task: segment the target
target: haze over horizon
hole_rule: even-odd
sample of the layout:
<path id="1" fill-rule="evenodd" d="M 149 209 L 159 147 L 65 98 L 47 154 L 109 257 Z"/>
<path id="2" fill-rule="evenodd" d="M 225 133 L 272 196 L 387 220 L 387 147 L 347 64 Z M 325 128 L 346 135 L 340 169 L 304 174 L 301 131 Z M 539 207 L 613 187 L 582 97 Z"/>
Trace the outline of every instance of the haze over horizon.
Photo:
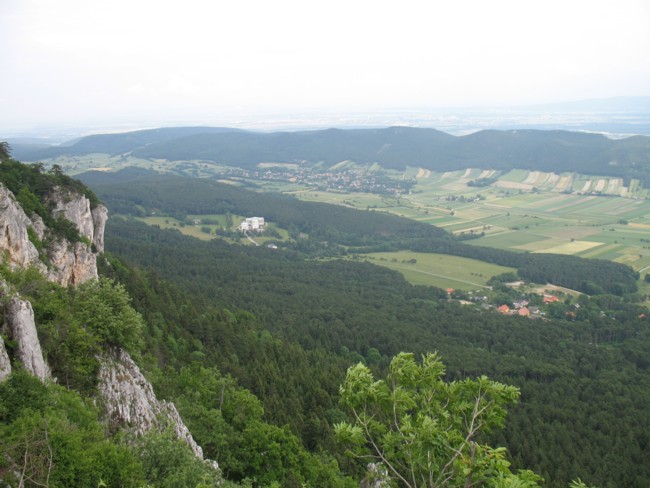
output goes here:
<path id="1" fill-rule="evenodd" d="M 0 130 L 30 127 L 164 125 L 174 122 L 243 125 L 249 120 L 306 114 L 364 114 L 403 113 L 458 107 L 509 107 L 625 96 L 650 96 L 650 3 L 642 0 L 539 2 L 466 0 L 440 3 L 405 1 L 397 8 L 391 1 L 305 2 L 290 0 L 271 2 L 144 1 L 84 2 L 80 0 L 6 0 L 0 8 L 0 58 L 4 70 L 0 82 Z"/>

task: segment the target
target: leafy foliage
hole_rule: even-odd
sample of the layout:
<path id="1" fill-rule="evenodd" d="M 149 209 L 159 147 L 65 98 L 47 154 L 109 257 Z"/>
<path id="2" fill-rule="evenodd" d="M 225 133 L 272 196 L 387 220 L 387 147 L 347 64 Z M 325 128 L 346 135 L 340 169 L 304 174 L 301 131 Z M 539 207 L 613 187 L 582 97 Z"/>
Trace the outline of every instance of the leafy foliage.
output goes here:
<path id="1" fill-rule="evenodd" d="M 74 289 L 66 289 L 48 281 L 34 268 L 10 270 L 5 266 L 0 269 L 0 276 L 15 290 L 20 292 L 23 297 L 31 301 L 35 314 L 35 320 L 39 327 L 39 338 L 48 362 L 59 381 L 68 387 L 87 392 L 94 390 L 99 363 L 96 355 L 104 348 L 120 347 L 137 356 L 143 347 L 143 318 L 131 307 L 129 295 L 123 286 L 107 278 L 87 282 Z"/>
<path id="2" fill-rule="evenodd" d="M 435 354 L 424 354 L 421 364 L 416 364 L 413 354 L 401 353 L 391 360 L 387 381 L 376 380 L 368 368 L 361 363 L 350 368 L 340 389 L 342 403 L 352 411 L 352 423 L 344 422 L 335 425 L 336 436 L 353 446 L 353 453 L 365 461 L 374 460 L 385 466 L 389 474 L 399 485 L 408 487 L 481 486 L 496 481 L 511 484 L 516 479 L 520 486 L 536 486 L 540 478 L 527 471 L 518 477 L 511 473 L 503 450 L 477 443 L 477 436 L 503 424 L 506 412 L 504 406 L 518 399 L 519 393 L 516 388 L 488 380 L 486 376 L 448 383 L 443 382 L 444 367 Z"/>
<path id="3" fill-rule="evenodd" d="M 4 162 L 6 160 L 10 158 L 11 150 L 11 148 L 7 141 L 0 141 L 0 162 Z"/>
<path id="4" fill-rule="evenodd" d="M 286 427 L 280 427 L 266 423 L 263 419 L 264 410 L 259 400 L 248 391 L 238 386 L 232 378 L 222 376 L 217 369 L 194 365 L 181 368 L 178 372 L 168 369 L 161 373 L 156 383 L 158 387 L 171 396 L 208 458 L 217 460 L 228 479 L 239 481 L 247 479 L 253 481 L 256 486 L 268 486 L 275 482 L 287 487 L 313 486 L 348 487 L 356 486 L 352 479 L 343 477 L 334 459 L 325 453 L 313 454 L 304 449 L 299 438 Z"/>
<path id="5" fill-rule="evenodd" d="M 142 337 L 143 325 L 141 316 L 130 305 L 130 298 L 123 285 L 106 278 L 101 278 L 97 280 L 91 280 L 81 285 L 73 291 L 74 317 L 96 338 L 100 346 L 107 348 L 121 348 L 135 354 L 141 350 L 143 343 Z"/>
<path id="6" fill-rule="evenodd" d="M 99 486 L 102 482 L 109 486 L 137 487 L 144 483 L 141 467 L 135 455 L 128 446 L 106 440 L 102 425 L 99 420 L 97 409 L 74 392 L 55 385 L 45 386 L 36 378 L 19 369 L 0 385 L 0 451 L 4 453 L 0 460 L 0 479 L 11 486 Z"/>
<path id="7" fill-rule="evenodd" d="M 152 431 L 139 438 L 134 440 L 133 448 L 138 454 L 138 459 L 142 465 L 142 471 L 147 483 L 157 487 L 165 488 L 188 487 L 205 488 L 221 486 L 227 488 L 231 484 L 224 484 L 219 472 L 213 469 L 208 463 L 198 459 L 188 448 L 184 442 L 176 438 L 171 429 L 162 432 Z"/>

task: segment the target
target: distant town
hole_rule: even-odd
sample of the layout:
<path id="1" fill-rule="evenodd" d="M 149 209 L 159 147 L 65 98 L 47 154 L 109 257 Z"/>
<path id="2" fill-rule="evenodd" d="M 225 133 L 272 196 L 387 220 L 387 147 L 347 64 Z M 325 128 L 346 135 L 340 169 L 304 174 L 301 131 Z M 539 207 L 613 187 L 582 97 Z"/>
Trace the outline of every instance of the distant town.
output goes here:
<path id="1" fill-rule="evenodd" d="M 335 190 L 353 192 L 365 192 L 369 193 L 397 195 L 409 193 L 415 184 L 415 179 L 397 180 L 386 175 L 379 171 L 372 171 L 368 168 L 338 169 L 333 168 L 321 171 L 303 165 L 293 164 L 287 164 L 278 166 L 271 166 L 257 170 L 239 170 L 240 175 L 230 173 L 231 176 L 240 176 L 244 178 L 276 181 L 289 183 L 304 184 L 319 190 Z"/>

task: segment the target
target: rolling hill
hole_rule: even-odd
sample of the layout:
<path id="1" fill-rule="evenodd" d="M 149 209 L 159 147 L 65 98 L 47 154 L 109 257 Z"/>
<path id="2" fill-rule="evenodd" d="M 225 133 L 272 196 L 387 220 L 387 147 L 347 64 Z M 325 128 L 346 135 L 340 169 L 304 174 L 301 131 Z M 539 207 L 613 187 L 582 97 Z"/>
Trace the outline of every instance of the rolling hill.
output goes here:
<path id="1" fill-rule="evenodd" d="M 454 136 L 434 129 L 401 127 L 377 129 L 333 129 L 309 131 L 262 133 L 223 128 L 187 127 L 87 136 L 70 145 L 23 152 L 14 155 L 24 160 L 35 161 L 65 155 L 104 153 L 111 155 L 128 154 L 140 158 L 176 160 L 200 160 L 247 168 L 253 167 L 262 162 L 299 162 L 331 166 L 347 159 L 362 164 L 378 163 L 387 168 L 401 169 L 408 165 L 439 171 L 455 170 L 470 167 L 503 170 L 516 168 L 560 172 L 569 170 L 582 173 L 640 179 L 645 183 L 650 182 L 650 137 L 638 136 L 614 140 L 598 134 L 555 130 L 485 130 L 464 136 Z"/>

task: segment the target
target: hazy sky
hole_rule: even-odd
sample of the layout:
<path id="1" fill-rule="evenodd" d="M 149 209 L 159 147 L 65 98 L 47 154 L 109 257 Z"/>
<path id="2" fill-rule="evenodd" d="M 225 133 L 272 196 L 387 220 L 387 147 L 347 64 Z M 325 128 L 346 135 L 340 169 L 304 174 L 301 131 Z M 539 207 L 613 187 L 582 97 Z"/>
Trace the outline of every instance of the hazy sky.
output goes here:
<path id="1" fill-rule="evenodd" d="M 427 0 L 423 1 L 307 0 L 0 0 L 0 126 L 133 120 L 196 119 L 235 113 L 289 113 L 307 109 L 345 112 L 432 107 L 513 105 L 633 95 L 650 95 L 650 0 Z"/>

